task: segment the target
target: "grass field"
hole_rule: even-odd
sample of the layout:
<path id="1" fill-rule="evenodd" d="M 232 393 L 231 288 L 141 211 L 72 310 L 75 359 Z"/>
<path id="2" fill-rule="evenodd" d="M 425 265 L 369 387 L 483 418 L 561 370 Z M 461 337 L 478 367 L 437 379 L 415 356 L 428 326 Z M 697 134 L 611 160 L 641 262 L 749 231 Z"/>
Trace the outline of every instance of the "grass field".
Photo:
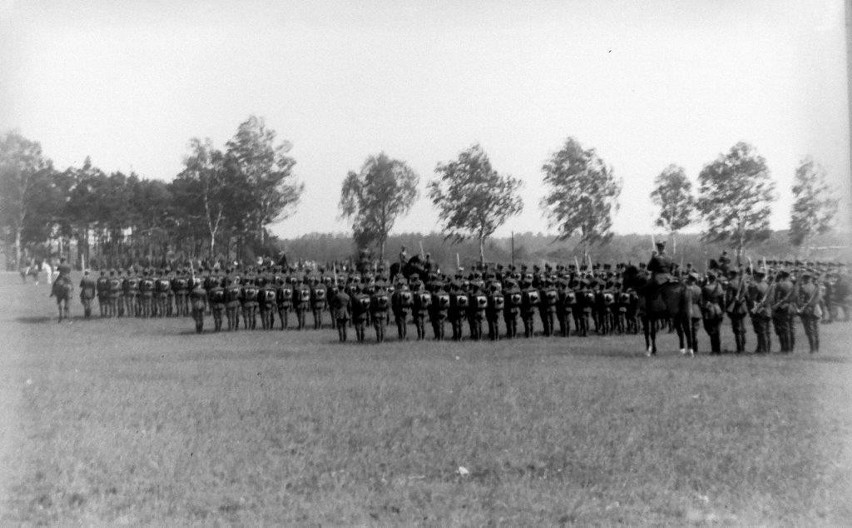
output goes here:
<path id="1" fill-rule="evenodd" d="M 639 336 L 628 336 L 452 343 L 388 341 L 382 345 L 337 344 L 335 331 L 263 331 L 194 335 L 192 320 L 81 320 L 57 324 L 47 286 L 22 285 L 17 274 L 0 275 L 0 320 L 5 500 L 0 524 L 170 525 L 203 524 L 506 526 L 555 525 L 849 525 L 852 510 L 852 324 L 822 326 L 822 353 L 807 355 L 802 334 L 796 355 L 682 358 L 676 351 L 676 337 L 663 334 L 661 357 L 644 359 Z M 79 316 L 83 309 L 75 302 L 71 314 Z M 726 327 L 725 345 L 733 341 Z"/>

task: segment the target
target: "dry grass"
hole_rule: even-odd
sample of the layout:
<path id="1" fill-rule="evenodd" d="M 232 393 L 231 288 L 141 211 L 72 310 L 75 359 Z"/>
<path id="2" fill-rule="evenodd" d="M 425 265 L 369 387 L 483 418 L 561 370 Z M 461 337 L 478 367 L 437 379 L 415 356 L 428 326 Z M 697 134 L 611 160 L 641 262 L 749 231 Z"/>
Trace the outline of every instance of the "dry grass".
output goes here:
<path id="1" fill-rule="evenodd" d="M 191 320 L 79 320 L 57 325 L 45 286 L 22 285 L 14 275 L 0 277 L 0 295 L 11 301 L 0 307 L 3 343 L 2 374 L 7 402 L 16 402 L 14 426 L 4 431 L 9 479 L 2 524 L 117 524 L 456 525 L 748 524 L 840 525 L 851 519 L 852 356 L 848 349 L 851 325 L 823 326 L 823 351 L 818 357 L 807 354 L 684 359 L 674 352 L 675 338 L 663 335 L 663 355 L 651 361 L 635 354 L 643 348 L 638 336 L 544 339 L 473 343 L 336 344 L 334 331 L 247 332 L 194 335 Z"/>

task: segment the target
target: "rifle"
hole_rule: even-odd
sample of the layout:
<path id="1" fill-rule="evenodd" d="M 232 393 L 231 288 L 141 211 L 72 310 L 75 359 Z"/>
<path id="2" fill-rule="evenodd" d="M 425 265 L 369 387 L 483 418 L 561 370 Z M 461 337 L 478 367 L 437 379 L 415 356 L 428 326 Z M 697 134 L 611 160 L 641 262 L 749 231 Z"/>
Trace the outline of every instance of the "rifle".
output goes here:
<path id="1" fill-rule="evenodd" d="M 776 284 L 774 281 L 767 289 L 761 300 L 752 307 L 751 312 L 753 315 L 764 307 L 766 302 L 769 298 L 771 293 L 773 293 L 776 286 Z"/>
<path id="2" fill-rule="evenodd" d="M 734 311 L 735 306 L 743 301 L 742 296 L 743 292 L 744 278 L 742 272 L 739 275 L 739 281 L 737 291 L 735 297 L 730 301 L 726 307 L 726 312 L 731 313 Z"/>

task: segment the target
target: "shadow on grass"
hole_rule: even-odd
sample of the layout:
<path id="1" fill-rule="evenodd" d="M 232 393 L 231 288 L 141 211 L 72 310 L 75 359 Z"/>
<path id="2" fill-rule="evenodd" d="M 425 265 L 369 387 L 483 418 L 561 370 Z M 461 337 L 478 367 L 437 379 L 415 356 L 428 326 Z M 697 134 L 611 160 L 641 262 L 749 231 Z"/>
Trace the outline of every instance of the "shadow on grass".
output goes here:
<path id="1" fill-rule="evenodd" d="M 11 319 L 17 323 L 32 324 L 59 323 L 59 314 L 54 315 L 37 315 L 18 317 Z M 88 318 L 81 315 L 73 315 L 62 319 L 62 323 L 93 323 L 101 320 L 108 321 L 109 319 L 93 316 Z"/>

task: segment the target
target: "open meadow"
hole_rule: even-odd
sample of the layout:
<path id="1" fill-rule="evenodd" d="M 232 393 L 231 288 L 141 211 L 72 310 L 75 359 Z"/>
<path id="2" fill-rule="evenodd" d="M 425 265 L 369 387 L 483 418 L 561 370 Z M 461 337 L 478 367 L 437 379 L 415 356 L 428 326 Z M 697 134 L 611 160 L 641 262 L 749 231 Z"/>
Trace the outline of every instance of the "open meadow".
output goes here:
<path id="1" fill-rule="evenodd" d="M 17 274 L 0 274 L 0 369 L 3 404 L 3 499 L 0 524 L 171 525 L 201 524 L 505 526 L 556 525 L 845 525 L 852 519 L 852 324 L 822 325 L 822 352 L 809 356 L 800 327 L 795 355 L 680 357 L 675 336 L 662 334 L 660 357 L 645 359 L 640 336 L 541 338 L 494 342 L 397 342 L 392 327 L 386 344 L 338 344 L 334 330 L 209 332 L 196 336 L 191 319 L 83 319 L 78 299 L 72 305 L 72 320 L 58 324 L 47 285 L 22 284 Z M 725 326 L 723 346 L 733 347 L 729 328 Z M 707 337 L 701 331 L 700 344 L 707 351 Z"/>

